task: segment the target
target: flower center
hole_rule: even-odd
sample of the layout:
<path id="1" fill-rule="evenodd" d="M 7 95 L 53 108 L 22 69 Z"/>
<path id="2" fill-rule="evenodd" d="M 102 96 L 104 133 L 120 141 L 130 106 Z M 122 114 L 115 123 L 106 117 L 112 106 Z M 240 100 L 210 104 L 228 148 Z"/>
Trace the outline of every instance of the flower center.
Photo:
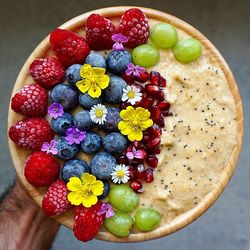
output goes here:
<path id="1" fill-rule="evenodd" d="M 130 99 L 133 99 L 135 96 L 135 92 L 133 91 L 129 91 L 128 94 L 127 94 Z"/>
<path id="2" fill-rule="evenodd" d="M 103 115 L 103 110 L 99 109 L 97 110 L 96 111 L 96 116 L 97 118 L 101 118 Z"/>
<path id="3" fill-rule="evenodd" d="M 122 170 L 118 170 L 117 173 L 117 177 L 119 178 L 123 178 L 124 176 L 124 171 Z"/>

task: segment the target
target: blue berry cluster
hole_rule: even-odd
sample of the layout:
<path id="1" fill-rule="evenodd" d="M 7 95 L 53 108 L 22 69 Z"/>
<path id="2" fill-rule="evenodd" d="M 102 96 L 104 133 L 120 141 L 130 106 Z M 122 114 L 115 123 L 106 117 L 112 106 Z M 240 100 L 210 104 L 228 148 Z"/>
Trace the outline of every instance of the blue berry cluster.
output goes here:
<path id="1" fill-rule="evenodd" d="M 51 127 L 58 136 L 56 139 L 58 152 L 57 157 L 65 161 L 62 167 L 61 172 L 62 179 L 67 183 L 72 176 L 82 177 L 80 176 L 86 172 L 92 173 L 98 179 L 102 180 L 104 184 L 104 192 L 99 198 L 104 198 L 108 195 L 110 187 L 109 182 L 110 176 L 113 169 L 117 164 L 115 156 L 121 153 L 127 148 L 128 142 L 126 138 L 118 131 L 118 124 L 120 120 L 120 110 L 117 106 L 121 103 L 122 99 L 123 89 L 127 87 L 127 83 L 120 77 L 127 70 L 127 65 L 132 62 L 130 53 L 125 50 L 121 51 L 114 51 L 110 52 L 106 59 L 101 53 L 91 52 L 86 59 L 85 64 L 89 64 L 93 67 L 105 68 L 110 73 L 110 79 L 109 86 L 104 90 L 99 98 L 93 98 L 87 93 L 80 93 L 76 85 L 78 81 L 82 80 L 80 72 L 82 64 L 73 64 L 67 69 L 65 78 L 68 82 L 56 85 L 50 92 L 50 103 L 58 103 L 62 105 L 64 110 L 64 115 L 51 119 Z M 101 104 L 108 104 L 107 110 L 106 121 L 102 125 L 94 123 L 90 117 L 90 110 L 94 105 Z M 82 131 L 86 131 L 85 137 L 79 145 L 75 143 L 71 144 L 67 141 L 67 129 L 75 127 Z M 76 159 L 80 151 L 86 154 L 90 154 L 91 158 L 89 163 L 83 160 Z"/>

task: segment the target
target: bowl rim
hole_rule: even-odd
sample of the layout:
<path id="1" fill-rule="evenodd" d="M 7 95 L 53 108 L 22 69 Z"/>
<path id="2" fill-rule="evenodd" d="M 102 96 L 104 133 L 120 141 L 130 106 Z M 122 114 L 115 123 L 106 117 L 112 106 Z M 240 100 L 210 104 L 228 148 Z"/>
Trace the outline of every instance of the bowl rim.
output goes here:
<path id="1" fill-rule="evenodd" d="M 152 18 L 160 21 L 169 23 L 178 28 L 183 30 L 191 36 L 197 39 L 206 47 L 213 57 L 219 64 L 227 80 L 229 87 L 234 99 L 236 107 L 237 135 L 237 142 L 232 152 L 230 160 L 228 164 L 221 175 L 221 177 L 215 188 L 205 196 L 202 199 L 197 206 L 181 215 L 169 223 L 161 226 L 152 231 L 143 233 L 132 233 L 127 237 L 119 238 L 106 231 L 102 231 L 97 234 L 96 239 L 114 242 L 133 242 L 144 241 L 159 238 L 175 232 L 194 221 L 206 211 L 218 198 L 228 183 L 236 167 L 242 145 L 243 131 L 243 112 L 242 103 L 237 84 L 229 67 L 222 56 L 212 43 L 202 34 L 189 24 L 174 16 L 158 10 L 148 8 L 133 6 L 119 6 L 113 7 L 103 8 L 87 12 L 76 17 L 62 24 L 59 28 L 68 29 L 74 31 L 80 27 L 84 27 L 87 17 L 91 14 L 96 13 L 108 17 L 120 17 L 126 9 L 137 7 L 143 11 L 149 19 Z M 23 172 L 23 167 L 19 163 L 18 150 L 21 150 L 8 138 L 8 143 L 13 163 L 18 177 L 25 188 L 38 205 L 41 207 L 42 196 L 41 194 L 45 189 L 36 188 L 29 184 L 24 177 Z M 35 49 L 30 55 L 24 64 L 16 80 L 11 96 L 13 96 L 23 85 L 24 78 L 28 73 L 29 66 L 34 59 L 39 58 L 39 55 L 44 53 L 50 49 L 49 40 L 49 36 L 47 36 Z M 62 215 L 54 217 L 58 222 L 72 229 L 73 222 L 72 217 L 72 213 L 66 213 Z M 9 104 L 8 119 L 8 129 L 18 117 L 23 117 L 13 112 Z"/>

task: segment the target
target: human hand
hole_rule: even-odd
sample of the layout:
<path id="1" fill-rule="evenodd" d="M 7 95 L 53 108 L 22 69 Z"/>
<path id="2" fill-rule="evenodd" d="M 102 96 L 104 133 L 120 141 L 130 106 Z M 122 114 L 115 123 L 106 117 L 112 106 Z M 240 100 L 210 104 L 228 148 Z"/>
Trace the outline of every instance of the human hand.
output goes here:
<path id="1" fill-rule="evenodd" d="M 52 218 L 48 217 L 44 215 L 41 209 L 35 203 L 20 183 L 21 182 L 17 179 L 12 187 L 9 188 L 5 193 L 1 195 L 0 202 L 0 249 L 23 250 L 21 249 L 28 250 L 41 250 L 50 249 L 57 232 L 59 228 L 59 224 Z"/>

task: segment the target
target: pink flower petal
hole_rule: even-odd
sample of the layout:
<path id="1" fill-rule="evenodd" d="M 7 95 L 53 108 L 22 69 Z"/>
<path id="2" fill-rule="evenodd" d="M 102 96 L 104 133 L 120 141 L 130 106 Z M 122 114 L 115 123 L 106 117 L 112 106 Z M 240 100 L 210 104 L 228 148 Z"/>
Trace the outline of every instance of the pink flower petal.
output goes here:
<path id="1" fill-rule="evenodd" d="M 129 160 L 131 160 L 135 157 L 134 156 L 133 152 L 127 152 L 126 155 Z"/>

